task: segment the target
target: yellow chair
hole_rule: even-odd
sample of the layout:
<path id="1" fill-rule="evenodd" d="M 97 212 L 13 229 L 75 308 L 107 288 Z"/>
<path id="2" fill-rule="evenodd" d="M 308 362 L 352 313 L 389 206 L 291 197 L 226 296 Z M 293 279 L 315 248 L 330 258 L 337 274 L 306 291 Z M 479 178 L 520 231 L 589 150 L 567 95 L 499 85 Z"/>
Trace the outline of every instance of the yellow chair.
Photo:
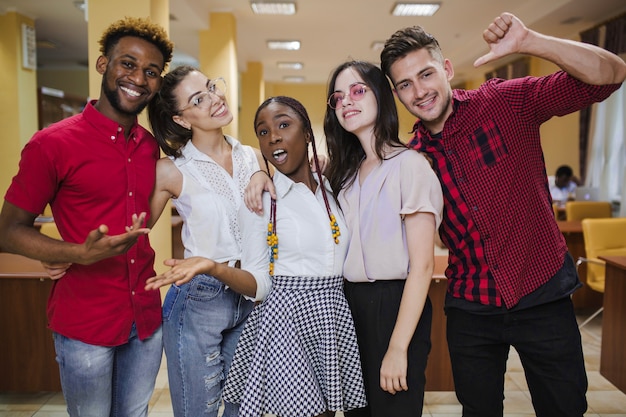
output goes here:
<path id="1" fill-rule="evenodd" d="M 588 218 L 608 218 L 612 217 L 612 208 L 610 202 L 582 201 L 571 201 L 566 203 L 565 208 L 566 216 L 566 220 L 571 221 L 579 221 Z"/>
<path id="2" fill-rule="evenodd" d="M 587 257 L 580 257 L 576 262 L 577 267 L 584 262 L 588 263 L 587 266 L 586 283 L 593 290 L 604 294 L 605 274 L 605 262 L 599 259 L 600 256 L 626 256 L 626 217 L 620 217 L 618 218 L 600 218 L 594 219 L 590 218 L 581 220 L 586 256 Z M 600 308 L 578 327 L 581 328 L 604 310 Z"/>

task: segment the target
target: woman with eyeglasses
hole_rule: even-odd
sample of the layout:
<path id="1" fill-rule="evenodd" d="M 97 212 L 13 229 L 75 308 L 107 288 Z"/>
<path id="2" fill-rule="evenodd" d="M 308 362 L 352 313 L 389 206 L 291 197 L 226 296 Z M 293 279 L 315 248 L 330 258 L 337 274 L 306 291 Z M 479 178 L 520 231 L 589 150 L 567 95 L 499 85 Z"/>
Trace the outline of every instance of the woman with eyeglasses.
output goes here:
<path id="1" fill-rule="evenodd" d="M 264 215 L 259 216 L 242 208 L 239 219 L 244 241 L 240 269 L 228 267 L 201 256 L 172 261 L 170 270 L 147 281 L 149 286 L 174 280 L 185 280 L 202 273 L 213 274 L 232 288 L 260 302 L 251 313 L 240 338 L 224 390 L 224 400 L 240 404 L 239 417 L 259 417 L 268 413 L 284 417 L 331 417 L 338 411 L 366 406 L 366 399 L 354 326 L 343 291 L 342 269 L 348 244 L 348 235 L 343 218 L 326 179 L 321 175 L 312 127 L 307 111 L 299 101 L 290 97 L 278 96 L 267 99 L 256 111 L 254 126 L 262 155 L 276 167 L 274 182 L 278 191 L 274 199 L 266 193 L 263 197 Z M 308 160 L 309 145 L 313 151 L 314 174 Z"/>
<path id="2" fill-rule="evenodd" d="M 332 189 L 339 190 L 338 196 L 351 236 L 344 268 L 344 289 L 354 320 L 361 357 L 368 403 L 366 408 L 347 412 L 346 416 L 397 417 L 422 416 L 426 361 L 431 346 L 430 339 L 432 309 L 428 294 L 434 263 L 435 235 L 440 222 L 443 204 L 441 187 L 428 161 L 422 154 L 409 150 L 398 138 L 398 117 L 392 89 L 382 71 L 371 63 L 349 60 L 333 70 L 328 89 L 328 103 L 324 123 L 329 155 L 328 175 Z"/>
<path id="3" fill-rule="evenodd" d="M 166 156 L 157 162 L 156 182 L 151 201 L 151 217 L 148 228 L 155 224 L 170 198 L 183 220 L 182 237 L 185 258 L 203 256 L 222 264 L 238 267 L 241 257 L 242 240 L 237 215 L 245 188 L 252 173 L 259 170 L 259 161 L 263 161 L 260 151 L 244 145 L 232 137 L 223 134 L 223 129 L 234 119 L 225 97 L 225 82 L 222 78 L 210 79 L 192 66 L 180 66 L 164 76 L 161 90 L 149 105 L 149 118 L 154 135 Z M 210 274 L 199 274 L 176 282 L 169 289 L 163 302 L 163 339 L 167 362 L 169 386 L 175 417 L 217 416 L 221 402 L 223 386 L 238 340 L 246 319 L 254 303 Z M 238 416 L 238 405 L 225 403 L 224 417 Z M 149 287 L 155 289 L 166 283 L 156 283 Z M 174 260 L 168 260 L 165 265 L 171 265 Z"/>

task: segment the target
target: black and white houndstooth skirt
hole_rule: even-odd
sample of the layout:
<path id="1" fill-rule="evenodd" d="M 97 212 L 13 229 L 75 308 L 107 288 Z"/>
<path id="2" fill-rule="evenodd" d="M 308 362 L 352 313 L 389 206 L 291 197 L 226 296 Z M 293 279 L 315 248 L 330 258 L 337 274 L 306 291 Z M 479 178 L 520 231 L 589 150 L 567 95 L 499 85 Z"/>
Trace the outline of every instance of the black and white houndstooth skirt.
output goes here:
<path id="1" fill-rule="evenodd" d="M 342 289 L 343 277 L 308 277 L 274 276 L 272 282 L 272 288 L 266 300 L 254 308 L 248 318 L 238 344 L 223 392 L 224 400 L 241 404 L 239 417 L 258 417 L 267 412 L 282 417 L 306 417 L 319 415 L 327 410 L 348 410 L 365 406 L 366 402 L 360 359 L 352 317 Z"/>

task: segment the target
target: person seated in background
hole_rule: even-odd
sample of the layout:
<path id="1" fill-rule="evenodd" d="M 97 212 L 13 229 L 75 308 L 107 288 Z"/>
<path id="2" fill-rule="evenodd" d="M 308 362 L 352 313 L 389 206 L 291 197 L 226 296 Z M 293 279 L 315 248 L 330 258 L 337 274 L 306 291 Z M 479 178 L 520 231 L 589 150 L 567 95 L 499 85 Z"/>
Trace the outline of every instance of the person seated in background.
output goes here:
<path id="1" fill-rule="evenodd" d="M 555 202 L 564 205 L 566 201 L 574 199 L 574 194 L 576 189 L 580 184 L 579 179 L 573 175 L 573 171 L 571 167 L 567 165 L 563 165 L 558 167 L 554 176 L 550 176 L 549 179 L 550 192 L 552 197 L 553 202 Z"/>

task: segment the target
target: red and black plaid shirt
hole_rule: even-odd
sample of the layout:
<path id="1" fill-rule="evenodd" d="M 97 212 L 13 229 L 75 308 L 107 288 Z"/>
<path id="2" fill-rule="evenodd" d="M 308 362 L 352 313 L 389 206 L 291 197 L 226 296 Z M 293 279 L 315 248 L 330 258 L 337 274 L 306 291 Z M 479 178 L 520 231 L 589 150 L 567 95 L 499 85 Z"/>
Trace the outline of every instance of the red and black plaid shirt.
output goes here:
<path id="1" fill-rule="evenodd" d="M 418 121 L 415 126 L 415 133 L 408 146 L 430 155 L 444 192 L 444 214 L 440 232 L 443 241 L 450 250 L 449 265 L 446 271 L 449 282 L 448 292 L 454 297 L 486 305 L 511 308 L 523 297 L 547 282 L 561 267 L 567 247 L 553 214 L 540 138 L 540 125 L 552 117 L 566 115 L 605 99 L 621 85 L 595 86 L 584 84 L 562 71 L 545 77 L 528 77 L 510 80 L 491 79 L 476 90 L 453 90 L 454 108 L 441 133 L 435 137 Z"/>

